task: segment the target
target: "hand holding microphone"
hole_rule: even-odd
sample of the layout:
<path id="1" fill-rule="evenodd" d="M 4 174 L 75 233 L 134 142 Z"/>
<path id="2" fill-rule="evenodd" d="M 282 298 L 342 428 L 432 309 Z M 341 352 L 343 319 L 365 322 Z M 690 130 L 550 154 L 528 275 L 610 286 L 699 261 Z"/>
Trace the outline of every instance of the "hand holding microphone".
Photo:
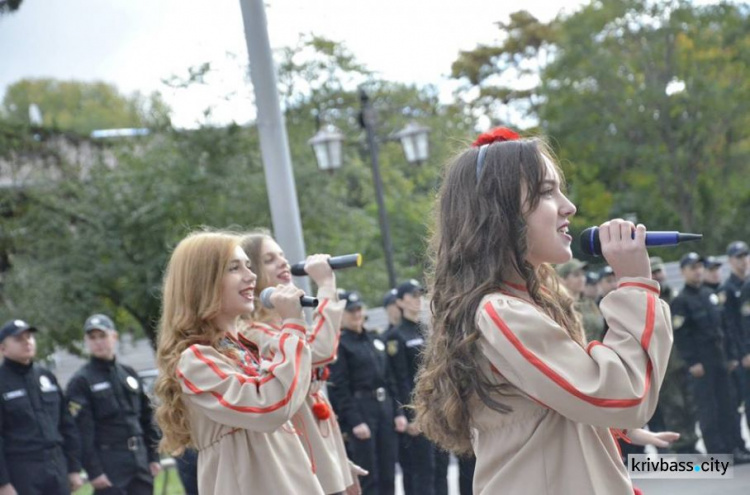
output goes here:
<path id="1" fill-rule="evenodd" d="M 645 246 L 673 246 L 683 242 L 701 240 L 702 234 L 681 233 L 674 231 L 651 231 L 645 233 Z M 591 227 L 584 230 L 580 236 L 580 246 L 582 251 L 587 254 L 594 256 L 602 256 L 602 249 L 600 240 L 599 227 Z M 635 240 L 635 228 L 631 232 L 631 238 Z"/>
<path id="2" fill-rule="evenodd" d="M 650 278 L 650 268 L 646 250 L 646 246 L 674 246 L 681 242 L 694 241 L 702 239 L 702 234 L 695 234 L 675 232 L 646 231 L 644 226 L 640 224 L 636 229 L 632 222 L 627 222 L 621 219 L 616 219 L 605 223 L 598 227 L 592 227 L 584 230 L 580 236 L 580 246 L 583 252 L 593 256 L 599 256 L 603 254 L 614 270 L 617 277 L 632 277 L 636 276 Z"/>
<path id="3" fill-rule="evenodd" d="M 290 318 L 301 318 L 301 307 L 317 307 L 318 303 L 317 299 L 312 297 L 306 296 L 302 290 L 292 285 L 280 285 L 276 287 L 269 287 L 263 290 L 260 295 L 261 304 L 266 308 L 271 309 L 275 309 L 283 319 Z"/>
<path id="4" fill-rule="evenodd" d="M 598 228 L 598 232 L 601 248 L 601 252 L 614 271 L 617 278 L 628 277 L 636 277 L 651 278 L 649 259 L 646 249 L 646 227 L 640 223 L 637 227 L 631 222 L 620 219 L 615 219 L 604 223 Z"/>
<path id="5" fill-rule="evenodd" d="M 307 257 L 306 261 L 302 263 L 303 267 L 302 269 L 305 275 L 306 274 L 320 287 L 326 285 L 331 285 L 335 286 L 335 277 L 333 269 L 329 263 L 330 255 L 324 254 L 316 254 Z M 295 270 L 294 265 L 291 269 L 291 274 L 296 275 Z"/>
<path id="6" fill-rule="evenodd" d="M 331 269 L 334 270 L 351 267 L 359 267 L 362 263 L 362 256 L 358 253 L 332 257 L 327 257 L 327 262 Z M 292 275 L 297 276 L 312 275 L 308 269 L 310 267 L 305 265 L 310 261 L 308 257 L 308 261 L 296 263 L 290 267 Z M 324 255 L 316 255 L 319 256 L 326 256 Z"/>

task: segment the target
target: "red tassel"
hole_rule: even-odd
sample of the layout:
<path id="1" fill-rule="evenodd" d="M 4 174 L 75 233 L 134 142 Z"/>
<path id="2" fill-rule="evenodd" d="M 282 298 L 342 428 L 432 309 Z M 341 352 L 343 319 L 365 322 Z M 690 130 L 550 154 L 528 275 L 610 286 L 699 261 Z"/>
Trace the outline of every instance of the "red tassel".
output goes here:
<path id="1" fill-rule="evenodd" d="M 330 407 L 324 402 L 316 402 L 312 407 L 313 413 L 318 419 L 323 421 L 329 419 L 331 415 Z"/>

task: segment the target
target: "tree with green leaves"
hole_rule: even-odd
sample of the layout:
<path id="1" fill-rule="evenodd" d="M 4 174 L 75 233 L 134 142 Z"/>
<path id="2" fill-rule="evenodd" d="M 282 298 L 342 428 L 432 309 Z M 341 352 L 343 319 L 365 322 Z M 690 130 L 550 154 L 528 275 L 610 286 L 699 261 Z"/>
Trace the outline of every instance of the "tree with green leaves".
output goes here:
<path id="1" fill-rule="evenodd" d="M 169 109 L 157 92 L 147 97 L 137 93 L 130 96 L 123 95 L 111 84 L 96 82 L 60 81 L 52 79 L 24 79 L 8 86 L 0 110 L 0 118 L 9 123 L 20 125 L 29 125 L 72 132 L 81 135 L 86 135 L 97 129 L 164 126 L 169 124 Z M 39 112 L 42 122 L 32 122 L 31 114 L 37 110 L 29 111 L 34 105 Z"/>
<path id="2" fill-rule="evenodd" d="M 750 228 L 743 220 L 750 211 L 750 191 L 748 123 L 750 99 L 750 8 L 747 4 L 725 2 L 699 6 L 685 0 L 603 0 L 590 2 L 574 12 L 543 23 L 523 11 L 512 14 L 508 23 L 499 23 L 500 41 L 496 46 L 480 46 L 459 56 L 453 67 L 453 76 L 465 82 L 460 94 L 471 101 L 473 114 L 506 123 L 514 121 L 539 127 L 549 136 L 566 172 L 572 197 L 580 209 L 572 224 L 578 230 L 614 216 L 633 216 L 653 227 L 705 233 L 702 251 L 720 253 L 729 238 L 750 237 Z"/>
<path id="3" fill-rule="evenodd" d="M 359 251 L 364 255 L 365 265 L 360 269 L 343 271 L 337 274 L 339 286 L 359 290 L 370 304 L 379 305 L 383 294 L 389 289 L 369 156 L 359 118 L 360 107 L 358 89 L 365 88 L 377 113 L 381 172 L 394 249 L 394 263 L 399 280 L 423 277 L 425 265 L 425 245 L 435 193 L 443 164 L 473 132 L 473 125 L 460 105 L 444 105 L 439 102 L 437 88 L 419 87 L 379 80 L 360 65 L 343 45 L 313 36 L 303 36 L 298 46 L 283 52 L 279 66 L 292 155 L 306 245 L 309 252 L 328 252 L 335 254 Z M 348 137 L 344 146 L 344 163 L 341 169 L 328 174 L 319 171 L 311 148 L 305 143 L 315 133 L 317 123 L 335 125 Z M 411 119 L 431 128 L 431 156 L 427 163 L 417 166 L 407 164 L 399 143 L 391 142 L 390 134 L 404 127 Z"/>
<path id="4" fill-rule="evenodd" d="M 480 45 L 472 50 L 462 51 L 451 66 L 451 76 L 463 82 L 456 92 L 457 99 L 467 101 L 471 115 L 489 117 L 492 122 L 509 125 L 529 117 L 534 118 L 543 102 L 538 93 L 540 72 L 554 56 L 557 31 L 557 21 L 544 23 L 524 9 L 510 14 L 508 22 L 496 22 L 503 39 L 496 45 Z"/>
<path id="5" fill-rule="evenodd" d="M 630 212 L 653 227 L 706 233 L 701 249 L 720 253 L 730 237 L 750 234 L 744 221 L 750 205 L 750 167 L 748 160 L 750 100 L 750 9 L 747 5 L 723 3 L 698 7 L 687 1 L 654 2 L 635 0 L 627 2 L 606 1 L 593 3 L 560 22 L 555 59 L 544 68 L 541 93 L 545 102 L 539 114 L 543 126 L 556 140 L 563 160 L 571 164 L 568 168 L 576 196 L 582 201 L 581 213 L 592 222 L 610 215 L 622 216 Z"/>
<path id="6" fill-rule="evenodd" d="M 70 171 L 61 181 L 40 181 L 23 188 L 0 190 L 0 203 L 10 214 L 3 221 L 3 244 L 7 246 L 9 269 L 4 275 L 0 316 L 22 316 L 51 331 L 44 346 L 63 345 L 75 350 L 83 320 L 93 311 L 112 315 L 121 329 L 155 337 L 158 314 L 161 277 L 170 249 L 189 231 L 203 225 L 240 230 L 271 226 L 256 127 L 231 126 L 220 128 L 205 126 L 187 132 L 165 127 L 147 137 L 99 143 L 95 164 L 81 167 L 76 153 L 68 154 L 55 165 Z M 337 273 L 339 286 L 361 290 L 367 301 L 377 306 L 388 287 L 369 162 L 357 122 L 358 102 L 357 85 L 365 84 L 380 115 L 381 162 L 387 209 L 390 214 L 399 279 L 423 276 L 425 239 L 441 166 L 473 129 L 460 106 L 440 105 L 435 88 L 420 88 L 375 79 L 355 61 L 344 47 L 316 37 L 303 42 L 297 50 L 288 51 L 291 61 L 282 57 L 280 79 L 284 85 L 286 119 L 307 251 L 345 254 L 360 251 L 365 259 L 363 267 Z M 340 126 L 349 135 L 344 167 L 331 175 L 319 171 L 307 140 L 316 132 L 316 116 Z M 391 132 L 403 127 L 412 118 L 432 128 L 430 161 L 417 167 L 408 165 L 398 144 L 386 142 Z M 46 143 L 43 133 L 38 142 L 28 130 L 20 136 L 30 152 L 41 153 Z M 202 75 L 210 66 L 190 72 Z"/>
<path id="7" fill-rule="evenodd" d="M 118 144 L 109 149 L 117 157 L 117 166 L 112 168 L 103 160 L 98 160 L 83 178 L 52 182 L 18 190 L 4 191 L 5 200 L 17 208 L 4 233 L 10 245 L 10 269 L 5 275 L 3 291 L 5 301 L 4 316 L 23 315 L 50 330 L 56 343 L 72 343 L 80 337 L 80 325 L 91 312 L 111 314 L 122 329 L 145 333 L 153 342 L 158 321 L 161 277 L 171 248 L 190 230 L 206 225 L 218 227 L 268 224 L 269 215 L 255 137 L 244 129 L 235 126 L 225 129 L 204 129 L 192 132 L 173 132 Z"/>

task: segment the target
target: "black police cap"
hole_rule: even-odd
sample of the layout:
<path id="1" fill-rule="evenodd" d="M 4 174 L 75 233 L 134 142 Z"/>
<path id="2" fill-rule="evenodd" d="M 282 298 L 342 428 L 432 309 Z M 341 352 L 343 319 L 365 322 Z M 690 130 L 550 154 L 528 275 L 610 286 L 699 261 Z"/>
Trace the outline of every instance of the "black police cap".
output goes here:
<path id="1" fill-rule="evenodd" d="M 345 301 L 345 311 L 353 311 L 363 307 L 363 302 L 359 293 L 355 291 L 348 291 L 341 289 L 338 293 L 339 300 Z"/>
<path id="2" fill-rule="evenodd" d="M 730 257 L 737 257 L 749 254 L 750 253 L 750 249 L 748 246 L 748 244 L 742 241 L 734 241 L 728 245 L 727 250 L 727 255 Z"/>
<path id="3" fill-rule="evenodd" d="M 420 294 L 424 293 L 424 289 L 418 281 L 414 279 L 407 280 L 409 281 L 404 282 L 397 287 L 397 293 L 396 297 L 399 299 L 403 299 L 406 294 L 413 294 L 417 293 Z"/>
<path id="4" fill-rule="evenodd" d="M 383 302 L 383 307 L 386 307 L 396 302 L 398 293 L 396 288 L 392 288 L 394 289 L 389 290 L 384 297 Z"/>
<path id="5" fill-rule="evenodd" d="M 36 332 L 37 330 L 35 327 L 31 326 L 23 320 L 18 319 L 14 319 L 6 322 L 0 329 L 0 342 L 2 342 L 8 337 L 18 335 L 26 331 Z"/>
<path id="6" fill-rule="evenodd" d="M 699 263 L 705 264 L 705 258 L 697 253 L 695 252 L 690 252 L 682 256 L 680 260 L 680 268 L 682 268 L 689 265 L 693 265 Z"/>

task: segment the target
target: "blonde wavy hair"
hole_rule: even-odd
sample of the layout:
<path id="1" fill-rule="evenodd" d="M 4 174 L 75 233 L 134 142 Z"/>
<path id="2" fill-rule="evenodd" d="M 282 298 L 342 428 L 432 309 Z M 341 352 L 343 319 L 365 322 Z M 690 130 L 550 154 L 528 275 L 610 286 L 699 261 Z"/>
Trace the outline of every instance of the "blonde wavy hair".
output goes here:
<path id="1" fill-rule="evenodd" d="M 263 245 L 266 240 L 275 241 L 270 232 L 266 229 L 257 229 L 243 235 L 240 241 L 240 245 L 247 255 L 256 273 L 257 277 L 255 292 L 256 300 L 260 301 L 260 293 L 266 288 L 272 285 L 270 280 L 266 275 L 262 257 Z M 248 318 L 254 321 L 265 322 L 272 320 L 271 311 L 257 303 L 253 312 Z"/>
<path id="2" fill-rule="evenodd" d="M 172 253 L 163 281 L 162 310 L 159 326 L 156 359 L 159 374 L 155 384 L 155 393 L 159 403 L 156 412 L 156 420 L 163 433 L 159 448 L 161 452 L 171 455 L 180 455 L 188 446 L 194 446 L 190 431 L 189 413 L 183 401 L 181 383 L 177 375 L 177 366 L 183 351 L 196 343 L 217 347 L 225 332 L 214 323 L 220 312 L 222 303 L 221 282 L 227 267 L 240 240 L 239 236 L 229 232 L 211 232 L 201 231 L 191 233 L 179 243 Z"/>

